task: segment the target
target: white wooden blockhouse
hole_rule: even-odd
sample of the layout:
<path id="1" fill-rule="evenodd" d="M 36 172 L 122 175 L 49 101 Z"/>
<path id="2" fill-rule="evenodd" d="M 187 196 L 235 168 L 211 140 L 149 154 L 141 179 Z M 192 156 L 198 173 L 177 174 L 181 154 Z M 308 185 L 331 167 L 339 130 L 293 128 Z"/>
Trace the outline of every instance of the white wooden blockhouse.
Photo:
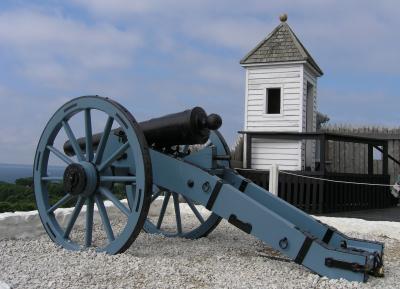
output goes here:
<path id="1" fill-rule="evenodd" d="M 272 132 L 314 132 L 316 128 L 316 112 L 317 78 L 324 74 L 286 22 L 288 16 L 282 15 L 280 24 L 263 40 L 240 61 L 246 72 L 245 115 L 244 131 Z M 307 167 L 313 169 L 315 161 L 315 143 L 310 141 L 259 139 L 253 139 L 251 146 L 251 168 L 268 170 L 272 164 L 277 164 L 282 170 L 303 170 Z"/>

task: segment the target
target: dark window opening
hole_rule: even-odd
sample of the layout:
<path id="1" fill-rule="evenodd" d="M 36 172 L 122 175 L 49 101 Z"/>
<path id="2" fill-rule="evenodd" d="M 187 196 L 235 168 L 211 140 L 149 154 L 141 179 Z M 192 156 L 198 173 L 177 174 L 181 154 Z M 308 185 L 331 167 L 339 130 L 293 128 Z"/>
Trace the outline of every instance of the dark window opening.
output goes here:
<path id="1" fill-rule="evenodd" d="M 266 113 L 269 114 L 280 114 L 281 112 L 281 89 L 279 88 L 267 88 L 266 93 Z"/>

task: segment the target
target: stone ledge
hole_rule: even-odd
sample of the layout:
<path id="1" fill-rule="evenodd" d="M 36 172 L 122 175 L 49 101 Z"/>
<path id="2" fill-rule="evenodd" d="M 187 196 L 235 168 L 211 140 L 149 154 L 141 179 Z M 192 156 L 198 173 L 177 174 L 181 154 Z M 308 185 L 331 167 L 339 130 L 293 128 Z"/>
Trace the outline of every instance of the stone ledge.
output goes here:
<path id="1" fill-rule="evenodd" d="M 46 234 L 42 224 L 37 210 L 33 211 L 21 212 L 9 212 L 0 214 L 0 240 L 9 239 L 27 239 L 36 238 L 42 235 Z M 60 226 L 66 226 L 66 225 L 73 210 L 73 208 L 60 208 L 55 211 L 56 218 L 60 221 Z M 152 204 L 149 215 L 154 215 L 158 213 L 163 199 L 163 197 L 158 197 Z M 117 210 L 113 204 L 109 201 L 104 202 L 107 208 L 107 212 L 111 218 L 117 214 Z M 78 224 L 83 224 L 86 208 L 84 205 L 77 221 Z M 168 208 L 167 214 L 172 211 L 172 208 Z M 99 218 L 99 214 L 95 214 L 95 218 Z M 126 204 L 126 199 L 121 201 Z M 96 205 L 94 210 L 97 211 Z"/>

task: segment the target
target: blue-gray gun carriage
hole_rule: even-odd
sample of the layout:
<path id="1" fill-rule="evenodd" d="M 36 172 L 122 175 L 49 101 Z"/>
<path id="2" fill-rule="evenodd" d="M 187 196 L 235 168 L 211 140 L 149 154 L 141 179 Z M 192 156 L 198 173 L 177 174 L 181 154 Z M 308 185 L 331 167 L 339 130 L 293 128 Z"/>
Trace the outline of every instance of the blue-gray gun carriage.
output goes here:
<path id="1" fill-rule="evenodd" d="M 318 274 L 332 278 L 343 278 L 353 281 L 366 281 L 369 275 L 383 276 L 383 258 L 384 244 L 377 242 L 351 238 L 322 223 L 238 174 L 230 165 L 229 149 L 218 130 L 223 122 L 217 114 L 208 115 L 199 107 L 182 112 L 138 123 L 128 110 L 113 100 L 97 96 L 86 96 L 74 99 L 65 104 L 55 113 L 47 124 L 40 138 L 34 161 L 34 184 L 37 205 L 43 225 L 49 236 L 54 242 L 67 249 L 74 250 L 84 250 L 90 248 L 111 254 L 123 252 L 130 246 L 143 227 L 147 232 L 190 238 L 199 238 L 207 235 L 216 227 L 222 218 L 247 233 L 255 236 L 273 248 Z M 179 208 L 179 199 L 185 200 L 199 222 L 187 230 L 182 224 Z M 164 231 L 161 226 L 170 197 L 174 203 L 176 222 L 176 232 Z M 111 221 L 104 200 L 111 201 L 124 217 L 124 222 L 118 224 L 118 232 L 114 231 L 115 224 Z M 52 176 L 48 170 L 50 156 L 67 164 L 63 176 Z M 72 202 L 74 208 L 68 221 L 64 224 L 56 217 L 55 210 Z M 106 115 L 102 133 L 92 134 L 92 116 L 94 112 Z M 101 229 L 107 238 L 98 244 L 94 230 L 95 203 L 102 223 Z M 83 116 L 84 137 L 77 139 L 70 124 L 79 115 Z M 54 181 L 63 183 L 65 194 L 55 202 L 51 196 L 49 188 Z M 149 206 L 157 199 L 163 199 L 157 222 L 148 218 Z M 85 208 L 84 228 L 82 233 L 72 233 L 82 208 Z M 62 149 L 56 148 L 55 139 L 65 133 Z M 125 202 L 115 192 L 116 184 L 123 188 Z M 203 205 L 211 213 L 205 218 L 197 209 Z M 191 150 L 189 145 L 198 145 L 196 150 Z"/>

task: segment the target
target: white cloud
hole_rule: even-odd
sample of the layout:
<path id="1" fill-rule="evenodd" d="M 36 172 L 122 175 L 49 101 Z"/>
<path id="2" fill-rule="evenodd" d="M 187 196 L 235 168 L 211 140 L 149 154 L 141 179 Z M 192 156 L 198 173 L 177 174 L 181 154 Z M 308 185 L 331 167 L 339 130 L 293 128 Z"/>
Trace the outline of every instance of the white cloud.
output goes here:
<path id="1" fill-rule="evenodd" d="M 108 70 L 123 69 L 130 66 L 134 61 L 135 49 L 142 45 L 142 40 L 138 33 L 132 29 L 120 30 L 111 25 L 102 23 L 89 25 L 76 20 L 58 15 L 51 15 L 40 12 L 28 11 L 14 11 L 0 14 L 0 46 L 8 51 L 11 57 L 15 57 L 19 62 L 17 69 L 30 79 L 38 80 L 57 87 L 74 83 L 76 84 L 78 80 L 83 80 L 90 76 L 90 73 L 101 70 Z"/>
<path id="2" fill-rule="evenodd" d="M 128 0 L 115 0 L 111 1 L 107 0 L 71 0 L 77 6 L 86 8 L 91 14 L 115 20 L 123 18 L 124 19 L 130 19 L 135 20 L 134 17 L 140 15 L 148 15 L 155 14 L 163 16 L 179 18 L 198 15 L 203 13 L 206 11 L 211 11 L 216 10 L 220 7 L 227 7 L 220 4 L 227 4 L 231 1 L 222 1 L 218 2 L 207 0 L 193 0 L 189 1 L 175 0 L 148 0 L 144 1 Z"/>
<path id="3" fill-rule="evenodd" d="M 136 13 L 144 13 L 153 10 L 155 7 L 155 1 L 142 1 L 120 0 L 115 0 L 111 1 L 107 0 L 72 0 L 76 5 L 84 7 L 89 10 L 93 13 L 101 15 L 114 16 L 130 15 Z"/>
<path id="4" fill-rule="evenodd" d="M 261 21 L 250 17 L 235 19 L 222 17 L 222 18 L 188 19 L 183 27 L 185 34 L 203 41 L 208 44 L 211 44 L 217 47 L 232 49 L 237 49 L 240 51 L 247 51 L 251 49 L 269 33 L 268 29 L 271 29 L 277 24 L 276 21 L 267 23 L 265 20 Z"/>
<path id="5" fill-rule="evenodd" d="M 398 103 L 398 98 L 395 92 L 390 92 L 376 88 L 368 91 L 347 90 L 339 87 L 335 89 L 320 88 L 319 97 L 319 110 L 329 115 L 332 123 L 349 123 L 362 126 L 363 125 L 380 125 L 399 126 L 397 109 L 397 105 L 392 105 Z"/>
<path id="6" fill-rule="evenodd" d="M 357 72 L 367 69 L 369 71 L 391 73 L 396 72 L 400 61 L 400 40 L 396 35 L 396 28 L 400 25 L 397 11 L 400 9 L 400 2 L 393 0 L 378 1 L 354 0 L 343 3 L 332 0 L 325 1 L 311 0 L 296 2 L 290 0 L 276 1 L 257 0 L 244 2 L 240 1 L 213 1 L 209 0 L 197 1 L 161 0 L 137 1 L 126 0 L 108 1 L 104 0 L 96 1 L 73 0 L 76 5 L 84 8 L 95 17 L 135 25 L 144 25 L 151 28 L 156 34 L 161 35 L 160 42 L 167 37 L 176 38 L 176 32 L 181 33 L 181 37 L 198 40 L 208 45 L 222 49 L 233 49 L 239 53 L 239 58 L 251 49 L 261 40 L 279 23 L 278 15 L 284 12 L 289 14 L 288 22 L 306 46 L 314 55 L 317 60 L 329 74 L 329 69 L 341 70 L 345 69 Z M 173 48 L 171 40 L 168 44 Z"/>

